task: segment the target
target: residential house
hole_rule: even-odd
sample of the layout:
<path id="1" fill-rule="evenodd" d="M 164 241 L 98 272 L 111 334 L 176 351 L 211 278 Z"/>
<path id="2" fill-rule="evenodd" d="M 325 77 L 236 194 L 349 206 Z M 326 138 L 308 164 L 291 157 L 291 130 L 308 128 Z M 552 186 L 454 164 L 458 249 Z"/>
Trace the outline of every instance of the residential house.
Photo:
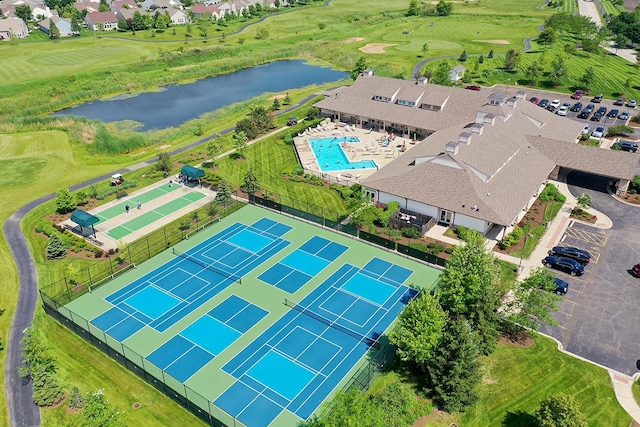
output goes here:
<path id="1" fill-rule="evenodd" d="M 218 7 L 220 6 L 208 5 L 199 3 L 193 5 L 190 10 L 194 18 L 195 19 L 199 19 L 203 17 L 211 18 L 220 19 L 224 18 L 226 12 L 222 10 Z"/>
<path id="2" fill-rule="evenodd" d="M 430 216 L 443 225 L 460 225 L 496 235 L 507 233 L 519 222 L 549 179 L 555 179 L 562 173 L 576 170 L 619 180 L 618 192 L 625 193 L 638 165 L 638 155 L 579 145 L 575 143 L 581 132 L 583 124 L 553 114 L 525 101 L 525 92 L 519 92 L 515 98 L 501 93 L 472 92 L 461 89 L 427 84 L 424 79 L 417 82 L 381 77 L 365 72 L 350 86 L 328 92 L 323 100 L 315 104 L 323 116 L 365 128 L 376 128 L 410 136 L 421 134 L 421 140 L 412 148 L 362 181 L 362 185 L 374 201 L 384 204 L 397 200 L 402 208 Z"/>
<path id="3" fill-rule="evenodd" d="M 177 9 L 171 7 L 171 8 L 166 9 L 167 14 L 168 13 L 171 20 L 171 25 L 184 25 L 188 23 L 189 21 L 189 17 L 184 11 Z"/>
<path id="4" fill-rule="evenodd" d="M 116 13 L 121 9 L 125 8 L 126 9 L 135 9 L 139 8 L 139 7 L 135 1 L 136 0 L 113 0 L 110 5 L 110 10 L 115 13 Z"/>
<path id="5" fill-rule="evenodd" d="M 465 69 L 465 67 L 461 65 L 458 65 L 449 70 L 449 74 L 450 80 L 454 82 L 458 81 L 464 77 Z"/>
<path id="6" fill-rule="evenodd" d="M 50 23 L 53 22 L 58 29 L 60 37 L 66 37 L 74 35 L 71 26 L 71 19 L 61 18 L 57 16 L 53 16 L 39 22 L 39 29 L 45 33 L 45 34 L 50 35 Z"/>
<path id="7" fill-rule="evenodd" d="M 178 0 L 145 0 L 140 4 L 144 9 L 149 11 L 159 9 L 167 9 L 169 8 L 182 9 L 182 3 Z"/>
<path id="8" fill-rule="evenodd" d="M 148 12 L 142 8 L 138 7 L 133 8 L 123 8 L 119 9 L 116 13 L 116 17 L 118 20 L 123 19 L 131 29 L 132 21 L 133 17 L 136 11 L 143 15 L 149 14 Z"/>
<path id="9" fill-rule="evenodd" d="M 87 15 L 89 13 L 98 12 L 99 10 L 99 3 L 95 2 L 91 2 L 87 1 L 88 2 L 76 2 L 72 5 L 80 12 L 86 11 Z"/>
<path id="10" fill-rule="evenodd" d="M 12 39 L 12 38 L 23 39 L 27 37 L 29 33 L 28 27 L 25 22 L 21 19 L 16 17 L 9 17 L 5 19 L 0 19 L 0 41 L 8 41 Z"/>
<path id="11" fill-rule="evenodd" d="M 104 12 L 94 12 L 88 13 L 85 19 L 85 23 L 88 28 L 94 31 L 110 31 L 118 29 L 118 20 L 115 13 L 109 11 Z"/>

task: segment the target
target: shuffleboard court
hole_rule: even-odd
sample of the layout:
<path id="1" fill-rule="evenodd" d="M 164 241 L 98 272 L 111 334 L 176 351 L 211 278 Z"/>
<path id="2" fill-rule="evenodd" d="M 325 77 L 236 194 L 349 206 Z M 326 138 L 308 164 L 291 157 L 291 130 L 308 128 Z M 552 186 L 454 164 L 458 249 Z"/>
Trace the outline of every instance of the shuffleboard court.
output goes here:
<path id="1" fill-rule="evenodd" d="M 180 188 L 180 186 L 176 185 L 174 186 L 164 186 L 158 187 L 143 193 L 137 194 L 135 198 L 130 198 L 106 209 L 94 214 L 96 216 L 103 222 L 110 220 L 125 212 L 125 207 L 128 203 L 132 209 L 135 207 L 138 199 L 144 204 L 161 197 Z"/>
<path id="2" fill-rule="evenodd" d="M 225 425 L 253 427 L 293 427 L 312 416 L 348 380 L 350 375 L 378 351 L 382 335 L 386 334 L 402 308 L 418 295 L 420 288 L 433 288 L 440 273 L 435 269 L 309 224 L 250 205 L 244 207 L 219 223 L 170 249 L 111 282 L 65 305 L 68 317 L 173 391 Z"/>

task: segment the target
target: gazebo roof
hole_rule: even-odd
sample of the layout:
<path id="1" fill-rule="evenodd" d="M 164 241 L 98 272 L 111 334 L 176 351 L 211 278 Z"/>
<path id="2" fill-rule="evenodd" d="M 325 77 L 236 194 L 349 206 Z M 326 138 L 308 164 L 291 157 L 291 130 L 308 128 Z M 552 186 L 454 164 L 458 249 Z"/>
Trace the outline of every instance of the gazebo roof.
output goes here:
<path id="1" fill-rule="evenodd" d="M 93 225 L 99 222 L 100 220 L 99 218 L 85 211 L 81 210 L 75 210 L 71 216 L 71 220 L 77 224 L 83 227 L 88 227 Z"/>
<path id="2" fill-rule="evenodd" d="M 188 165 L 184 165 L 181 170 L 181 174 L 191 178 L 200 178 L 204 176 L 205 175 L 205 171 L 201 169 Z"/>

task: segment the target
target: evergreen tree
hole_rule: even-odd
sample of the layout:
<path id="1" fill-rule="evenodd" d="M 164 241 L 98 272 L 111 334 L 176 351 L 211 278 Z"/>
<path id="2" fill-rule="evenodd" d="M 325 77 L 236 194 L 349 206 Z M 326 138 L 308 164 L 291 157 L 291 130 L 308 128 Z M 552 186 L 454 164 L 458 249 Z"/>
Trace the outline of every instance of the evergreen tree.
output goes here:
<path id="1" fill-rule="evenodd" d="M 146 29 L 147 28 L 145 20 L 142 14 L 137 10 L 136 10 L 132 18 L 131 27 L 132 29 L 137 31 Z"/>
<path id="2" fill-rule="evenodd" d="M 506 52 L 506 53 L 504 65 L 504 68 L 508 70 L 514 70 L 518 67 L 520 60 L 520 52 L 515 50 L 516 49 L 511 49 Z"/>
<path id="3" fill-rule="evenodd" d="M 273 102 L 272 109 L 275 110 L 279 110 L 281 105 L 277 97 L 275 97 Z"/>
<path id="4" fill-rule="evenodd" d="M 463 50 L 463 51 L 458 59 L 461 62 L 466 62 L 467 60 L 467 54 L 466 50 Z"/>
<path id="5" fill-rule="evenodd" d="M 72 210 L 76 207 L 75 199 L 67 187 L 60 187 L 56 192 L 55 202 L 58 213 L 66 213 Z"/>
<path id="6" fill-rule="evenodd" d="M 226 181 L 222 181 L 218 189 L 217 193 L 215 197 L 214 202 L 219 205 L 223 205 L 225 208 L 233 202 L 233 200 L 230 189 Z"/>
<path id="7" fill-rule="evenodd" d="M 79 25 L 77 17 L 76 18 L 75 16 L 71 18 L 71 30 L 73 34 L 79 34 L 80 32 L 80 25 Z"/>
<path id="8" fill-rule="evenodd" d="M 254 123 L 261 132 L 264 132 L 275 127 L 275 122 L 273 117 L 269 115 L 268 109 L 260 105 L 256 105 L 250 108 L 249 117 Z"/>
<path id="9" fill-rule="evenodd" d="M 49 23 L 49 38 L 53 39 L 57 39 L 60 38 L 60 31 L 55 23 L 52 18 L 50 18 Z"/>
<path id="10" fill-rule="evenodd" d="M 494 57 L 494 53 L 493 49 L 491 49 L 488 54 L 488 58 L 490 58 L 490 59 Z"/>
<path id="11" fill-rule="evenodd" d="M 128 29 L 129 27 L 126 21 L 126 20 L 121 17 L 118 20 L 118 30 L 124 31 Z"/>
<path id="12" fill-rule="evenodd" d="M 284 96 L 283 104 L 286 105 L 290 105 L 292 101 L 291 102 L 291 98 L 289 94 L 290 93 L 286 93 L 285 98 Z"/>
<path id="13" fill-rule="evenodd" d="M 350 75 L 351 79 L 355 81 L 359 75 L 360 76 L 367 68 L 368 64 L 365 57 L 361 55 L 352 69 Z"/>
<path id="14" fill-rule="evenodd" d="M 410 0 L 409 7 L 409 8 L 406 13 L 407 16 L 418 16 L 419 14 L 419 10 L 418 1 L 416 0 Z"/>
<path id="15" fill-rule="evenodd" d="M 452 13 L 453 7 L 453 3 L 449 2 L 445 2 L 444 0 L 440 0 L 437 5 L 436 8 L 436 14 L 439 16 L 448 16 Z"/>
<path id="16" fill-rule="evenodd" d="M 14 11 L 15 9 L 15 15 L 26 22 L 30 22 L 33 18 L 32 10 L 31 9 L 29 5 L 16 5 Z"/>
<path id="17" fill-rule="evenodd" d="M 158 153 L 158 159 L 156 163 L 156 169 L 165 173 L 165 176 L 168 176 L 169 172 L 170 174 L 173 168 L 171 159 L 169 153 L 162 151 Z"/>
<path id="18" fill-rule="evenodd" d="M 57 233 L 53 233 L 49 239 L 46 249 L 48 259 L 55 259 L 62 258 L 66 256 L 66 246 L 60 238 Z"/>
<path id="19" fill-rule="evenodd" d="M 478 57 L 478 62 L 479 64 L 483 64 L 484 62 L 484 56 L 482 55 L 480 55 L 479 59 Z"/>
<path id="20" fill-rule="evenodd" d="M 478 399 L 478 387 L 482 379 L 481 365 L 478 359 L 479 350 L 477 342 L 477 338 L 470 325 L 466 320 L 462 319 L 448 323 L 444 330 L 442 339 L 439 345 L 435 347 L 432 357 L 428 361 L 427 370 L 431 393 L 438 407 L 448 412 L 458 412 L 475 403 Z"/>
<path id="21" fill-rule="evenodd" d="M 253 166 L 250 166 L 248 170 L 243 179 L 243 183 L 240 188 L 246 193 L 252 195 L 260 190 L 260 186 L 258 180 L 253 171 Z"/>
<path id="22" fill-rule="evenodd" d="M 80 409 L 84 407 L 84 399 L 78 388 L 74 386 L 69 397 L 69 407 L 75 409 Z"/>
<path id="23" fill-rule="evenodd" d="M 429 49 L 428 43 L 424 43 L 421 49 L 422 55 L 424 57 L 425 57 Z"/>

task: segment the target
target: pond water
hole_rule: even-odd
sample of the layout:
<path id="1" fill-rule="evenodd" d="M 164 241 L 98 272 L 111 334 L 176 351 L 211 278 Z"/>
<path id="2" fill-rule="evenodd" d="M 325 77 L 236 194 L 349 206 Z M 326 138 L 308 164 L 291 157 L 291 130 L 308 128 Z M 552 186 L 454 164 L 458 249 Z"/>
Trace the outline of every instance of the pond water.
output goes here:
<path id="1" fill-rule="evenodd" d="M 310 65 L 301 60 L 285 60 L 245 69 L 228 74 L 210 77 L 192 83 L 168 86 L 157 92 L 147 92 L 125 97 L 121 96 L 108 99 L 88 102 L 56 112 L 53 115 L 72 115 L 105 122 L 132 120 L 143 124 L 138 130 L 144 131 L 178 126 L 187 121 L 230 104 L 247 100 L 268 92 L 278 93 L 315 84 L 322 84 L 347 78 L 348 73 L 322 67 Z"/>

